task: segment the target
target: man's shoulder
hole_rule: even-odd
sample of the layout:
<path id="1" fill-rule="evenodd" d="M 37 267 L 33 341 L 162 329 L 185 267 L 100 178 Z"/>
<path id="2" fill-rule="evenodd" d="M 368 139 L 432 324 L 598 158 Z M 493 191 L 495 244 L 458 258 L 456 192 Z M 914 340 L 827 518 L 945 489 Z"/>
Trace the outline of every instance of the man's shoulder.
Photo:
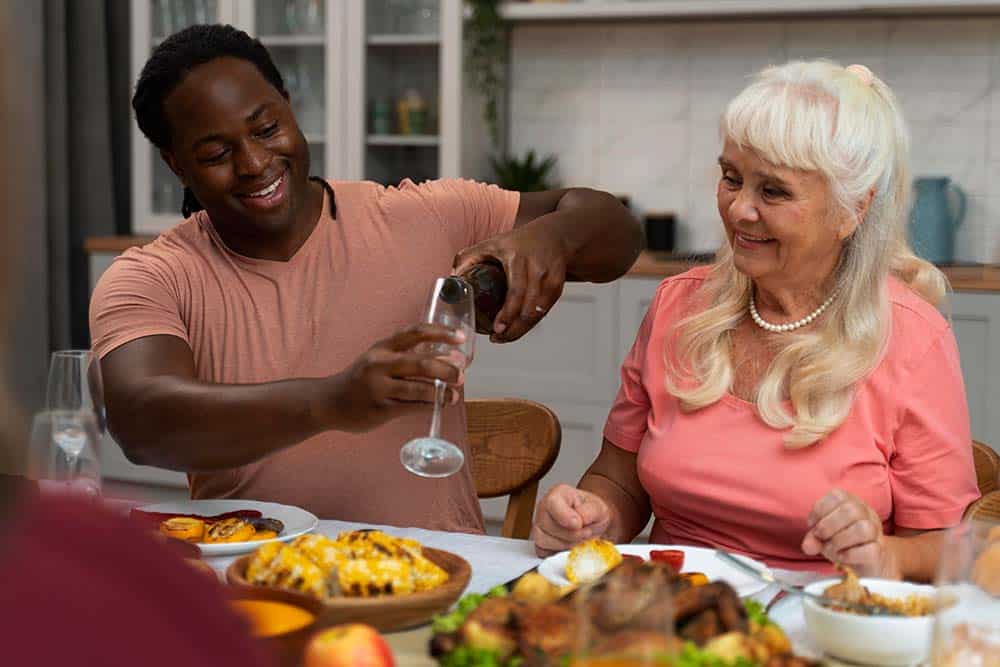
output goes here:
<path id="1" fill-rule="evenodd" d="M 179 271 L 185 271 L 189 269 L 192 262 L 203 261 L 207 254 L 211 252 L 214 246 L 211 235 L 201 222 L 199 214 L 195 214 L 182 222 L 163 232 L 148 243 L 127 249 L 115 259 L 101 277 L 98 285 L 121 278 L 162 280 Z"/>

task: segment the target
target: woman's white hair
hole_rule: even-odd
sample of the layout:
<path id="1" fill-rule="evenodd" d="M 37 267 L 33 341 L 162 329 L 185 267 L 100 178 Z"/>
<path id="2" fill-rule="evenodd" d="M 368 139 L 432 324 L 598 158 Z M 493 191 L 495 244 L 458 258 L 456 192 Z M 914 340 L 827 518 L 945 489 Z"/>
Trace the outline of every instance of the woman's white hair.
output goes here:
<path id="1" fill-rule="evenodd" d="M 721 121 L 721 136 L 778 167 L 817 172 L 826 178 L 836 220 L 861 215 L 866 200 L 872 196 L 869 209 L 843 246 L 835 277 L 836 297 L 818 327 L 784 334 L 786 341 L 762 377 L 754 399 L 761 418 L 775 429 L 790 429 L 784 438 L 787 448 L 801 448 L 818 441 L 837 428 L 850 412 L 856 384 L 874 370 L 882 355 L 891 326 L 886 280 L 892 273 L 933 305 L 941 301 L 948 287 L 945 277 L 935 266 L 914 256 L 905 238 L 910 190 L 908 130 L 889 86 L 862 67 L 845 68 L 829 61 L 797 61 L 765 69 L 728 106 Z M 734 376 L 730 351 L 731 332 L 746 316 L 753 283 L 735 268 L 731 247 L 725 244 L 699 294 L 706 309 L 679 322 L 673 350 L 664 350 L 668 367 L 666 387 L 686 411 L 716 403 L 732 387 Z"/>

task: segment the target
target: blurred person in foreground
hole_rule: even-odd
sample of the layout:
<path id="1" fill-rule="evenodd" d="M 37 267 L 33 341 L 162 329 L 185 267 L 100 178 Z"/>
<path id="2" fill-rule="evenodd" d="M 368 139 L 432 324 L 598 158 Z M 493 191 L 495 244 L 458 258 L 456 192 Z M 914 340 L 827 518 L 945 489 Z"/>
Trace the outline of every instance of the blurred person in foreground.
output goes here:
<path id="1" fill-rule="evenodd" d="M 727 241 L 713 264 L 662 281 L 621 371 L 621 386 L 606 423 L 602 450 L 577 487 L 554 487 L 537 509 L 533 537 L 539 554 L 560 550 L 593 535 L 627 543 L 642 530 L 653 513 L 652 542 L 710 546 L 748 555 L 780 568 L 829 571 L 832 562 L 854 567 L 861 575 L 928 580 L 935 575 L 942 529 L 958 523 L 978 492 L 972 459 L 969 419 L 955 336 L 936 306 L 945 296 L 946 281 L 939 269 L 913 255 L 905 240 L 910 184 L 907 129 L 891 90 L 867 68 L 816 61 L 767 68 L 729 104 L 722 119 L 717 204 Z"/>
<path id="2" fill-rule="evenodd" d="M 78 497 L 39 495 L 35 484 L 16 473 L 26 442 L 11 434 L 15 403 L 8 390 L 3 366 L 10 343 L 7 337 L 10 300 L 18 288 L 17 280 L 0 281 L 0 432 L 0 573 L 4 577 L 0 593 L 2 656 L 0 664 L 20 667 L 64 665 L 103 667 L 268 667 L 277 663 L 250 639 L 250 628 L 226 605 L 223 589 L 126 518 Z M 0 188 L 1 230 L 10 247 L 18 247 L 14 240 L 19 235 L 6 188 Z M 16 155 L 18 146 L 4 145 L 0 155 Z M 20 256 L 9 256 L 7 268 L 20 263 Z M 0 162 L 0 176 L 5 176 L 9 163 Z M 0 104 L 0 121 L 7 121 L 5 107 Z M 0 67 L 0 77 L 16 68 Z M 0 145 L 9 137 L 17 135 L 0 135 Z"/>

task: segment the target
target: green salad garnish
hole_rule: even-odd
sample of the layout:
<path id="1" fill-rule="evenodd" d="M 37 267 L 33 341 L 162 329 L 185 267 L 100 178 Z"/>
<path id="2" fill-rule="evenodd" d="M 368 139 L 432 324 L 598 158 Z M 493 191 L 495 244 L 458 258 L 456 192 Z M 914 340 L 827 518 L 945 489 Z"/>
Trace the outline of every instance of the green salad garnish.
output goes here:
<path id="1" fill-rule="evenodd" d="M 492 588 L 486 594 L 470 593 L 463 596 L 458 602 L 453 611 L 435 616 L 432 621 L 432 629 L 434 633 L 445 634 L 456 632 L 462 625 L 470 614 L 486 599 L 506 596 L 508 592 L 504 586 L 500 585 Z"/>
<path id="2" fill-rule="evenodd" d="M 755 622 L 761 627 L 769 625 L 773 623 L 767 615 L 764 607 L 759 601 L 748 598 L 743 601 L 744 607 L 751 622 Z"/>

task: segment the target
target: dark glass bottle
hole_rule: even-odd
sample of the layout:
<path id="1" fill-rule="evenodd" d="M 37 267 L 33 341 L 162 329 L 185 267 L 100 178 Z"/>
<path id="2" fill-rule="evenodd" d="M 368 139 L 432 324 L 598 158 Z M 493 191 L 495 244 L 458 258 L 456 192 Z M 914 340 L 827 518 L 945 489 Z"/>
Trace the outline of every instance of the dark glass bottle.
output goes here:
<path id="1" fill-rule="evenodd" d="M 476 331 L 481 334 L 493 334 L 494 321 L 505 301 L 507 292 L 507 280 L 505 272 L 501 264 L 496 261 L 488 260 L 470 267 L 461 277 L 472 286 L 474 293 Z"/>

